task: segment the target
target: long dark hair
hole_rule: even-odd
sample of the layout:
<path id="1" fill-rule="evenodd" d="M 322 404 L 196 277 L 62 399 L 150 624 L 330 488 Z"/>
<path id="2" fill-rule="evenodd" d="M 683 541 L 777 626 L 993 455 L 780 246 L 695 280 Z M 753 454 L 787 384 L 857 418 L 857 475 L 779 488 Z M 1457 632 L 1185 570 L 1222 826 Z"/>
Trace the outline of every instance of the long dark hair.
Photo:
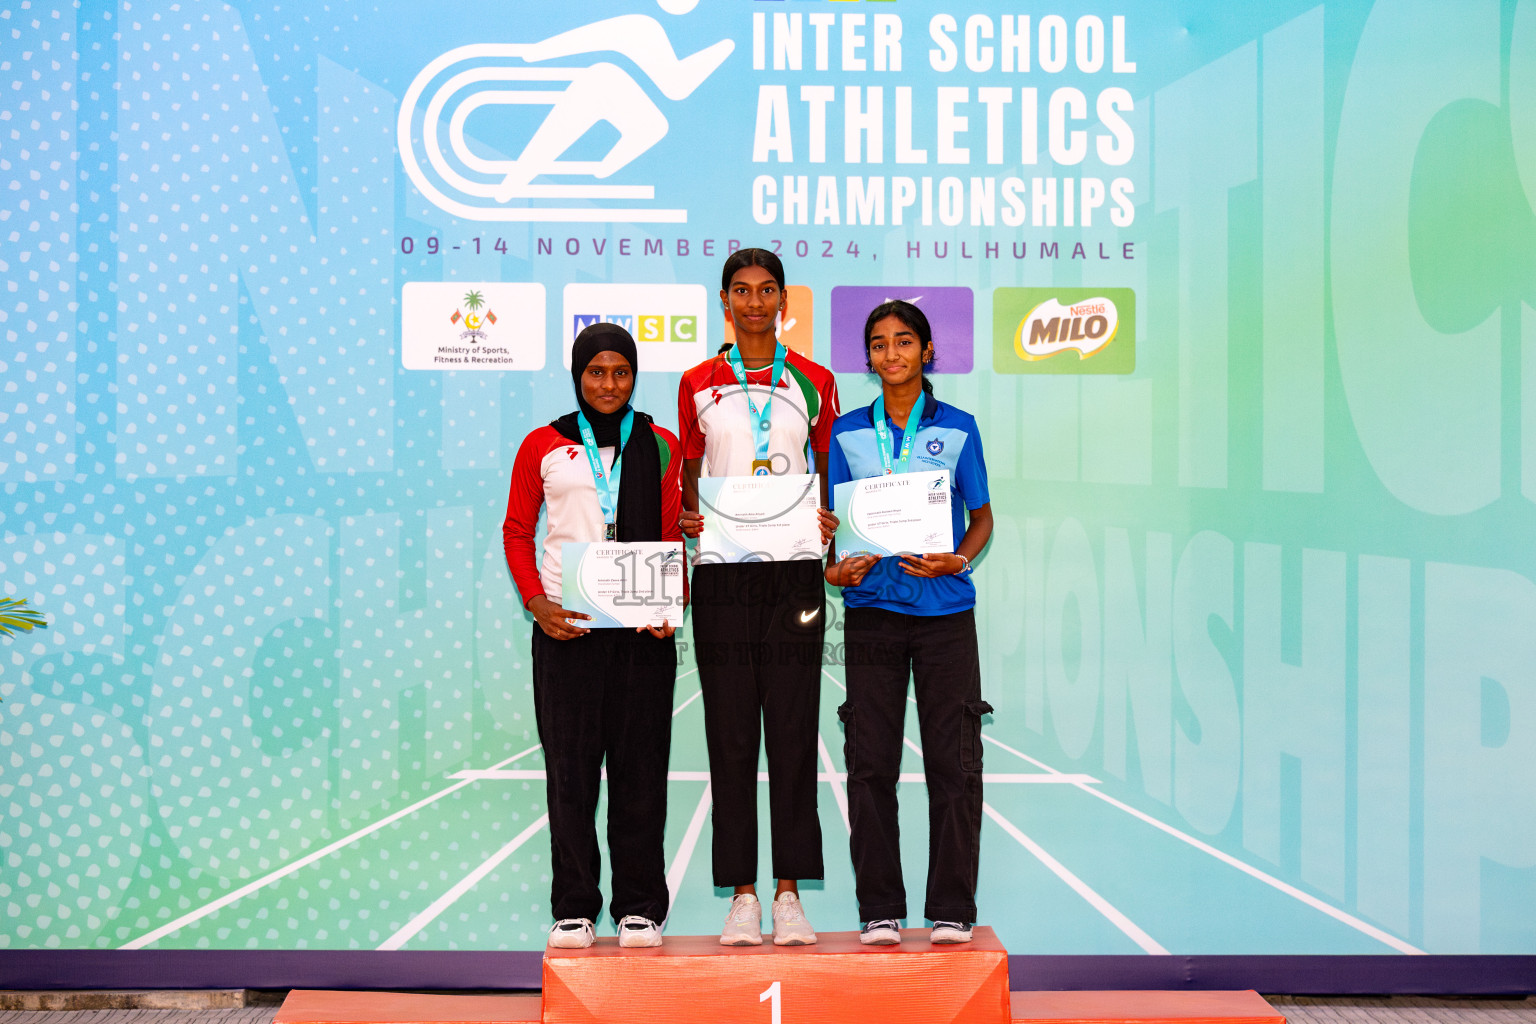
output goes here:
<path id="1" fill-rule="evenodd" d="M 877 323 L 888 317 L 895 317 L 916 335 L 920 343 L 920 350 L 933 354 L 931 326 L 925 314 L 915 304 L 899 299 L 885 302 L 874 308 L 868 316 L 864 329 L 864 342 L 866 353 L 866 365 L 870 372 L 874 372 L 869 352 L 872 332 Z M 927 395 L 932 396 L 934 391 L 928 372 L 922 372 L 922 388 Z"/>
<path id="2" fill-rule="evenodd" d="M 722 290 L 728 290 L 734 274 L 745 267 L 754 266 L 766 269 L 776 281 L 781 291 L 786 287 L 784 267 L 779 257 L 770 251 L 760 248 L 742 248 L 731 254 L 725 261 L 722 272 Z"/>

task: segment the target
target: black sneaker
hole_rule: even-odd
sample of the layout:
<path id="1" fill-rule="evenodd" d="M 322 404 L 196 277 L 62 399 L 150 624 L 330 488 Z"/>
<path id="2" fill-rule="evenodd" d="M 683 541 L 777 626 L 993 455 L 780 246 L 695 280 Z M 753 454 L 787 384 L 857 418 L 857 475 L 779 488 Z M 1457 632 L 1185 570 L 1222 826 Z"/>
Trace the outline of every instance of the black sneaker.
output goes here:
<path id="1" fill-rule="evenodd" d="M 966 943 L 972 941 L 972 925 L 968 923 L 943 921 L 934 921 L 930 937 L 931 943 L 940 944 Z"/>
<path id="2" fill-rule="evenodd" d="M 860 943 L 867 945 L 891 945 L 898 944 L 901 939 L 898 921 L 891 919 L 880 919 L 869 921 L 863 924 L 860 934 Z"/>

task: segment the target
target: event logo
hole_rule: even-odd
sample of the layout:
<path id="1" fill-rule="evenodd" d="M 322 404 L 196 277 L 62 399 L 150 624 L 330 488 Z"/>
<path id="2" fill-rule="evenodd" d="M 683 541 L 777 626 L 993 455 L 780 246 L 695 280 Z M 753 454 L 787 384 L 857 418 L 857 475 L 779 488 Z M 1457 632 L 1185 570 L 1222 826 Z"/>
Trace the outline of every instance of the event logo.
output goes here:
<path id="1" fill-rule="evenodd" d="M 580 283 L 566 285 L 563 291 L 565 361 L 569 367 L 570 347 L 581 330 L 598 322 L 614 323 L 628 332 L 638 345 L 637 356 L 643 370 L 668 372 L 686 370 L 713 354 L 707 346 L 706 313 L 707 292 L 703 286 L 682 284 L 624 284 Z"/>
<path id="2" fill-rule="evenodd" d="M 545 364 L 545 293 L 543 285 L 534 283 L 481 282 L 453 282 L 407 282 L 402 289 L 401 354 L 405 370 L 539 370 Z"/>
<path id="3" fill-rule="evenodd" d="M 906 300 L 922 310 L 931 327 L 935 354 L 934 362 L 924 370 L 928 373 L 970 373 L 974 363 L 974 295 L 969 287 L 909 285 L 883 285 L 879 286 L 838 286 L 833 288 L 831 299 L 832 354 L 831 365 L 835 373 L 868 373 L 864 343 L 864 327 L 869 313 L 880 304 L 897 299 Z"/>
<path id="4" fill-rule="evenodd" d="M 431 61 L 414 79 L 401 102 L 397 131 L 401 162 L 414 185 L 434 205 L 455 216 L 482 221 L 686 222 L 687 210 L 602 204 L 654 200 L 651 184 L 593 184 L 623 170 L 667 136 L 669 123 L 661 108 L 629 70 L 590 56 L 612 52 L 628 59 L 667 100 L 680 101 L 691 95 L 734 50 L 728 38 L 679 59 L 663 26 L 649 15 L 632 14 L 603 19 L 533 43 L 478 43 L 455 48 Z M 579 149 L 591 129 L 606 125 L 618 136 L 601 155 Z M 532 131 L 519 132 L 519 113 L 531 107 L 548 108 Z M 494 144 L 511 135 L 515 156 L 497 151 Z"/>
<path id="5" fill-rule="evenodd" d="M 1129 374 L 1135 370 L 1134 331 L 1134 292 L 1130 289 L 1086 289 L 999 288 L 994 291 L 994 368 L 1000 373 Z"/>

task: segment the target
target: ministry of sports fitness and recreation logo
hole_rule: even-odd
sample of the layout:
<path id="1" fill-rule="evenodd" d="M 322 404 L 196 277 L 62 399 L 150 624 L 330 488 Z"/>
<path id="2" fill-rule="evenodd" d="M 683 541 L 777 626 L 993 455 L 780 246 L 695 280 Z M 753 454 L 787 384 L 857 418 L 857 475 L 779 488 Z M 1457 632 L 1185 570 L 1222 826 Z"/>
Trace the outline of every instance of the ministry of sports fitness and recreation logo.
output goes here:
<path id="1" fill-rule="evenodd" d="M 483 292 L 472 289 L 465 294 L 460 303 L 463 309 L 456 307 L 449 316 L 449 323 L 464 327 L 459 336 L 461 340 L 474 344 L 488 339 L 488 329 L 497 324 L 497 318 L 493 310 L 488 307 Z"/>
<path id="2" fill-rule="evenodd" d="M 995 370 L 1000 373 L 1027 374 L 1129 374 L 1135 371 L 1135 293 L 1129 288 L 999 288 L 994 291 L 993 349 Z"/>
<path id="3" fill-rule="evenodd" d="M 401 365 L 408 370 L 540 370 L 545 362 L 545 294 L 543 284 L 527 282 L 406 282 L 401 291 Z"/>
<path id="4" fill-rule="evenodd" d="M 410 85 L 400 105 L 397 133 L 401 159 L 412 182 L 432 204 L 456 216 L 479 221 L 566 221 L 648 223 L 685 223 L 688 210 L 650 207 L 656 190 L 652 184 L 595 184 L 621 171 L 667 136 L 669 122 L 661 107 L 629 71 L 596 55 L 616 54 L 629 60 L 668 101 L 680 101 L 691 95 L 734 50 L 734 42 L 725 38 L 686 57 L 678 57 L 663 25 L 650 15 L 628 14 L 596 21 L 535 42 L 470 44 L 448 51 L 427 64 Z M 512 156 L 497 152 L 487 141 L 504 135 L 472 136 L 471 128 L 494 132 L 497 106 L 514 115 L 530 106 L 549 108 Z M 618 134 L 605 153 L 595 159 L 579 159 L 569 153 L 590 131 L 602 123 Z M 692 10 L 698 0 L 657 0 L 664 11 L 678 15 Z"/>

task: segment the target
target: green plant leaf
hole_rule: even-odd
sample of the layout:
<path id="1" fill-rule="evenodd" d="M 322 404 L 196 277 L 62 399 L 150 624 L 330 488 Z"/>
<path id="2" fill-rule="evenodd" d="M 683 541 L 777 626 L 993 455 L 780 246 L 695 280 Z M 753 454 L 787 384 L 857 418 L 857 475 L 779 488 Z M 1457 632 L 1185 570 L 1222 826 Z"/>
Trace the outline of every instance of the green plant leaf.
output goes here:
<path id="1" fill-rule="evenodd" d="M 18 632 L 26 632 L 38 627 L 46 628 L 48 624 L 46 618 L 40 613 L 28 607 L 25 598 L 0 598 L 0 635 L 10 636 Z"/>

